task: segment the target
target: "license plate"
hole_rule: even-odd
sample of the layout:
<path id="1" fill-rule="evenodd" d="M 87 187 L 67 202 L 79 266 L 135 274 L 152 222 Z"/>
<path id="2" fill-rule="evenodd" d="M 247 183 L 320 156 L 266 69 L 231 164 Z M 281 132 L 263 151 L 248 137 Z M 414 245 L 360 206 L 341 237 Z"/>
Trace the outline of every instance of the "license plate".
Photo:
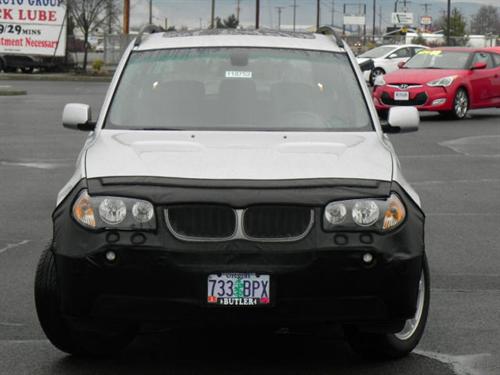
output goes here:
<path id="1" fill-rule="evenodd" d="M 408 101 L 409 99 L 409 92 L 401 91 L 398 91 L 394 92 L 394 99 L 397 100 Z"/>
<path id="2" fill-rule="evenodd" d="M 232 306 L 247 306 L 266 305 L 270 303 L 270 275 L 258 275 L 254 273 L 223 273 L 221 274 L 212 274 L 208 276 L 208 290 L 207 303 L 214 304 Z"/>

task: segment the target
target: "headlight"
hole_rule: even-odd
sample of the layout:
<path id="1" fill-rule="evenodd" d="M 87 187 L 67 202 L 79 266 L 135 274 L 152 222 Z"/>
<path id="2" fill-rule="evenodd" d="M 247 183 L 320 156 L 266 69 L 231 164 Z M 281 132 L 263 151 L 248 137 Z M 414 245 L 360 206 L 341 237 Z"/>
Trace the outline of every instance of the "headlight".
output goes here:
<path id="1" fill-rule="evenodd" d="M 323 227 L 326 231 L 345 230 L 358 230 L 362 228 L 375 231 L 386 232 L 394 229 L 403 223 L 406 216 L 406 211 L 404 206 L 397 194 L 392 193 L 390 197 L 386 199 L 361 199 L 332 202 L 328 204 L 325 208 L 323 220 Z"/>
<path id="2" fill-rule="evenodd" d="M 78 197 L 73 206 L 72 212 L 74 217 L 78 223 L 87 228 L 96 229 L 121 229 L 125 230 L 140 229 L 146 230 L 156 228 L 156 224 L 154 212 L 154 206 L 148 201 L 131 198 L 103 196 L 90 196 L 86 190 L 83 190 Z"/>
<path id="3" fill-rule="evenodd" d="M 347 209 L 345 204 L 337 202 L 332 202 L 326 206 L 324 216 L 325 214 L 325 219 L 329 224 L 334 225 L 342 224 L 345 220 L 347 215 Z"/>
<path id="4" fill-rule="evenodd" d="M 456 75 L 452 76 L 445 77 L 428 82 L 427 85 L 433 87 L 441 86 L 442 87 L 446 87 L 450 86 L 457 77 Z"/>
<path id="5" fill-rule="evenodd" d="M 374 82 L 374 86 L 384 86 L 386 83 L 383 77 L 383 75 L 379 75 L 375 77 Z"/>
<path id="6" fill-rule="evenodd" d="M 354 222 L 360 226 L 369 226 L 373 224 L 378 220 L 379 216 L 379 208 L 376 202 L 372 200 L 363 200 L 355 203 L 352 212 L 352 218 Z"/>

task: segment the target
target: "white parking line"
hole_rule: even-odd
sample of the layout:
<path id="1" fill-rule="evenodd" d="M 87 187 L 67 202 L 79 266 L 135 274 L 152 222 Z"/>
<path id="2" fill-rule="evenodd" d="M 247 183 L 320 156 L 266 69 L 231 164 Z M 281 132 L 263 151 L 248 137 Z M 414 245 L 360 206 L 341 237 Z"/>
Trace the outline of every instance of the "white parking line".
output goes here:
<path id="1" fill-rule="evenodd" d="M 451 366 L 454 372 L 458 375 L 484 375 L 484 373 L 476 368 L 478 363 L 482 361 L 487 357 L 492 355 L 488 353 L 473 354 L 469 355 L 458 355 L 458 356 L 435 352 L 418 350 L 415 350 L 414 353 L 423 356 L 442 362 Z"/>
<path id="2" fill-rule="evenodd" d="M 54 163 L 38 162 L 16 162 L 4 161 L 0 161 L 0 165 L 11 166 L 18 166 L 31 168 L 42 169 L 54 169 L 62 166 L 64 165 Z"/>
<path id="3" fill-rule="evenodd" d="M 30 242 L 30 240 L 24 240 L 17 243 L 11 244 L 7 244 L 5 247 L 1 248 L 0 249 L 0 254 L 1 254 L 9 250 L 10 249 L 18 247 L 26 244 Z"/>
<path id="4" fill-rule="evenodd" d="M 20 327 L 25 325 L 21 323 L 5 322 L 0 322 L 0 326 L 9 327 Z"/>

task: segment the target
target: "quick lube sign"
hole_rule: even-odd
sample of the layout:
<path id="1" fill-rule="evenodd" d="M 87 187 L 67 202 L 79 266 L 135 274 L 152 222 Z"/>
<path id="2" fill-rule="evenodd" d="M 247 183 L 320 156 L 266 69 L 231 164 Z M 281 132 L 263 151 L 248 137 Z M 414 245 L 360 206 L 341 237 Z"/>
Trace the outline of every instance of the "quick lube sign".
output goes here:
<path id="1" fill-rule="evenodd" d="M 66 7 L 63 0 L 0 0 L 0 53 L 9 54 L 20 54 L 54 56 L 64 56 L 66 47 Z"/>

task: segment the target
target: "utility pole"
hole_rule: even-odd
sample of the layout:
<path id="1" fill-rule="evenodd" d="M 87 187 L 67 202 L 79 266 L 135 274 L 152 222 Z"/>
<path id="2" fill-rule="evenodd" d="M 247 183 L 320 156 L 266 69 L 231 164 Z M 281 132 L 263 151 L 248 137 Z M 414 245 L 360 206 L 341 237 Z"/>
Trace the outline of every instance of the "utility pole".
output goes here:
<path id="1" fill-rule="evenodd" d="M 236 15 L 236 17 L 239 23 L 240 17 L 240 9 L 241 11 L 240 4 L 241 0 L 237 0 Z"/>
<path id="2" fill-rule="evenodd" d="M 149 24 L 152 24 L 153 22 L 152 7 L 152 0 L 149 0 Z"/>
<path id="3" fill-rule="evenodd" d="M 333 28 L 334 25 L 335 9 L 335 0 L 332 0 L 331 5 L 331 24 Z"/>
<path id="4" fill-rule="evenodd" d="M 383 33 L 382 32 L 382 7 L 383 6 L 379 5 L 379 11 L 378 15 L 379 21 L 379 32 L 382 36 Z"/>
<path id="5" fill-rule="evenodd" d="M 124 4 L 123 21 L 123 34 L 129 34 L 129 30 L 130 10 L 130 0 L 124 0 Z"/>
<path id="6" fill-rule="evenodd" d="M 375 42 L 375 37 L 376 19 L 376 0 L 373 0 L 373 12 L 372 29 L 372 41 Z"/>
<path id="7" fill-rule="evenodd" d="M 276 7 L 276 8 L 278 12 L 278 30 L 281 30 L 281 16 L 282 10 L 286 7 L 280 6 Z"/>
<path id="8" fill-rule="evenodd" d="M 296 0 L 294 0 L 292 5 L 291 6 L 293 9 L 293 30 L 295 33 L 296 27 L 296 10 L 298 6 L 296 3 Z"/>
<path id="9" fill-rule="evenodd" d="M 260 17 L 260 0 L 256 0 L 256 7 L 255 24 L 255 28 L 258 29 L 259 29 Z"/>
<path id="10" fill-rule="evenodd" d="M 451 0 L 448 0 L 447 3 L 447 32 L 446 41 L 448 46 L 450 46 L 451 22 Z"/>
<path id="11" fill-rule="evenodd" d="M 211 7 L 211 17 L 210 28 L 213 29 L 215 28 L 215 0 L 212 0 Z"/>
<path id="12" fill-rule="evenodd" d="M 321 12 L 320 7 L 321 1 L 319 0 L 317 0 L 317 4 L 316 21 L 316 29 L 318 30 L 320 26 L 320 22 Z"/>

